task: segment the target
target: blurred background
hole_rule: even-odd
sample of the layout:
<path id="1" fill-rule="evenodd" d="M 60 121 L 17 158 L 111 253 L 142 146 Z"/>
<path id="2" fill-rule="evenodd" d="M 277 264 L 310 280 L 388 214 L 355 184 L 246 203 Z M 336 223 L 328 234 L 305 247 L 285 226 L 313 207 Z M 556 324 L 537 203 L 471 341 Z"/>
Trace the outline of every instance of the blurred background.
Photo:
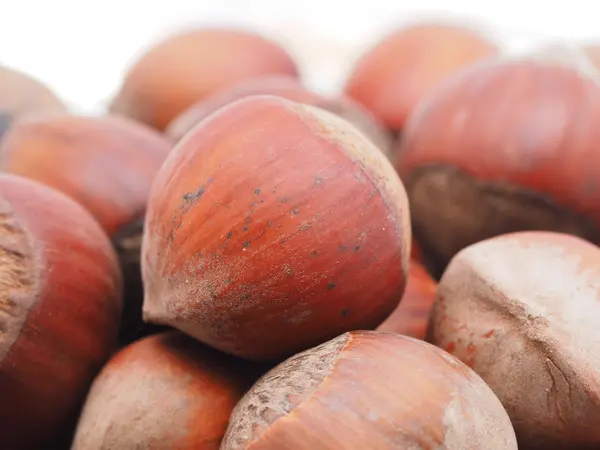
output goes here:
<path id="1" fill-rule="evenodd" d="M 340 86 L 349 67 L 365 48 L 371 45 L 387 31 L 405 23 L 431 18 L 467 24 L 488 34 L 509 51 L 525 51 L 544 42 L 565 38 L 575 42 L 600 41 L 600 29 L 596 3 L 589 1 L 550 2 L 524 1 L 510 1 L 496 2 L 424 0 L 417 2 L 381 0 L 358 1 L 308 0 L 301 1 L 259 0 L 250 1 L 234 0 L 205 1 L 191 0 L 148 1 L 140 0 L 106 0 L 99 2 L 68 0 L 22 0 L 11 2 L 7 1 L 0 17 L 0 63 L 35 75 L 62 97 L 75 111 L 89 113 L 101 112 L 118 87 L 124 73 L 140 52 L 172 32 L 201 24 L 233 24 L 256 30 L 275 38 L 297 58 L 308 86 L 323 92 L 335 92 Z"/>

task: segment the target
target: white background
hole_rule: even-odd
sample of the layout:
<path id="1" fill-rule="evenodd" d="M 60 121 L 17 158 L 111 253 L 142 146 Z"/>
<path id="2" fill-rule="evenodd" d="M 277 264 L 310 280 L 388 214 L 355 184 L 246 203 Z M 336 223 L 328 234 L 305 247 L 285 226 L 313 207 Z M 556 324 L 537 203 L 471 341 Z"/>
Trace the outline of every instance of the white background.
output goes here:
<path id="1" fill-rule="evenodd" d="M 336 90 L 344 79 L 347 68 L 360 53 L 387 31 L 408 21 L 430 18 L 458 21 L 484 29 L 509 50 L 527 50 L 549 40 L 566 39 L 573 41 L 600 41 L 600 18 L 598 1 L 590 0 L 543 2 L 539 0 L 503 1 L 363 0 L 309 0 L 297 1 L 275 0 L 38 0 L 1 0 L 3 7 L 0 16 L 0 63 L 31 73 L 45 82 L 76 110 L 90 113 L 99 112 L 118 87 L 124 71 L 145 47 L 176 30 L 198 24 L 233 24 L 252 28 L 277 39 L 292 52 L 300 64 L 308 84 L 316 89 L 330 91 Z"/>

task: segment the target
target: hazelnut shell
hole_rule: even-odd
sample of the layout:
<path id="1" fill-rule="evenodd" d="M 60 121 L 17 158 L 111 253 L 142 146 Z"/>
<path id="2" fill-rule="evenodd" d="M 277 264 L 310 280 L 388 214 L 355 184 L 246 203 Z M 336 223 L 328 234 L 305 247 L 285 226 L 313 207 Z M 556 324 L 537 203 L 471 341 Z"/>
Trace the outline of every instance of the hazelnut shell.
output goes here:
<path id="1" fill-rule="evenodd" d="M 414 235 L 425 253 L 437 268 L 436 278 L 456 253 L 470 244 L 501 234 L 529 230 L 544 230 L 573 234 L 600 244 L 600 191 L 597 187 L 599 160 L 596 143 L 600 140 L 600 84 L 587 73 L 572 65 L 532 59 L 500 60 L 473 68 L 447 81 L 421 104 L 408 123 L 395 159 L 395 166 L 406 186 L 410 201 Z"/>
<path id="2" fill-rule="evenodd" d="M 200 122 L 212 113 L 234 101 L 253 95 L 273 95 L 293 101 L 318 107 L 334 113 L 350 122 L 372 140 L 375 145 L 385 154 L 390 157 L 394 139 L 369 111 L 356 102 L 346 96 L 328 97 L 316 93 L 304 88 L 298 78 L 292 76 L 276 75 L 270 75 L 241 81 L 227 88 L 218 91 L 190 107 L 174 120 L 166 130 L 166 134 L 177 142 L 182 138 Z"/>
<path id="3" fill-rule="evenodd" d="M 121 336 L 124 343 L 150 330 L 142 324 L 141 311 L 143 297 L 140 264 L 141 239 L 146 205 L 153 180 L 172 147 L 171 141 L 152 129 L 129 119 L 114 116 L 102 117 L 90 117 L 61 115 L 24 120 L 12 127 L 0 145 L 0 170 L 36 180 L 63 192 L 84 206 L 98 221 L 111 238 L 118 253 L 125 280 L 125 301 Z"/>
<path id="4" fill-rule="evenodd" d="M 435 88 L 442 80 L 460 70 L 480 60 L 489 58 L 497 54 L 497 48 L 481 35 L 464 27 L 432 23 L 424 23 L 410 26 L 396 31 L 388 35 L 370 49 L 357 61 L 350 74 L 345 87 L 346 94 L 359 102 L 369 109 L 392 131 L 402 131 L 407 118 L 423 97 Z"/>
<path id="5" fill-rule="evenodd" d="M 121 279 L 116 256 L 107 236 L 87 211 L 66 196 L 50 188 L 24 178 L 3 174 L 0 178 L 0 295 L 0 390 L 2 394 L 0 405 L 0 449 L 29 449 L 51 444 L 71 423 L 94 377 L 116 346 L 121 309 Z"/>
<path id="6" fill-rule="evenodd" d="M 190 106 L 210 94 L 229 85 L 244 79 L 270 74 L 298 75 L 298 70 L 295 63 L 287 52 L 271 40 L 249 31 L 221 28 L 208 28 L 188 31 L 170 37 L 148 49 L 129 69 L 122 86 L 110 108 L 112 112 L 125 115 L 163 131 L 172 120 Z"/>
<path id="7" fill-rule="evenodd" d="M 380 331 L 393 332 L 405 335 L 419 339 L 424 339 L 426 335 L 431 310 L 435 297 L 437 284 L 422 264 L 411 259 L 405 292 L 399 305 L 395 310 L 377 329 Z"/>
<path id="8" fill-rule="evenodd" d="M 445 352 L 425 342 L 397 334 L 368 331 L 354 331 L 340 336 L 319 346 L 293 356 L 264 375 L 240 401 L 233 412 L 221 450 L 256 449 L 296 449 L 301 450 L 324 449 L 415 449 L 430 448 L 450 450 L 479 449 L 517 449 L 515 435 L 508 417 L 500 402 L 479 376 L 465 365 Z"/>
<path id="9" fill-rule="evenodd" d="M 136 448 L 167 448 L 209 450 L 218 450 L 232 411 L 237 402 L 250 386 L 255 376 L 253 369 L 241 362 L 203 346 L 190 338 L 176 331 L 171 331 L 144 338 L 124 348 L 111 359 L 94 382 L 79 421 L 72 449 L 125 450 Z"/>
<path id="10" fill-rule="evenodd" d="M 149 203 L 142 252 L 142 269 L 145 289 L 144 318 L 151 322 L 173 326 L 222 351 L 253 359 L 278 359 L 315 345 L 350 329 L 376 327 L 394 310 L 404 290 L 410 247 L 410 221 L 404 188 L 388 160 L 374 145 L 346 121 L 328 112 L 275 97 L 259 96 L 244 98 L 220 110 L 195 128 L 172 152 L 157 177 Z"/>
<path id="11" fill-rule="evenodd" d="M 510 416 L 522 449 L 591 449 L 600 447 L 600 355 L 600 249 L 582 239 L 564 234 L 532 231 L 503 235 L 469 246 L 455 256 L 442 277 L 433 309 L 428 340 L 453 354 L 474 369 L 487 383 L 501 400 Z"/>

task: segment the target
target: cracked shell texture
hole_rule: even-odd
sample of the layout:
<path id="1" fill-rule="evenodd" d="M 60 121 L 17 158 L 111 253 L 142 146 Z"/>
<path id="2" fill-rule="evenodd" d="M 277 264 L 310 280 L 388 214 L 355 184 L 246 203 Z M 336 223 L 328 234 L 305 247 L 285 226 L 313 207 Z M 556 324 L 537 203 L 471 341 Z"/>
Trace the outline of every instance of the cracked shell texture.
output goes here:
<path id="1" fill-rule="evenodd" d="M 600 447 L 600 298 L 600 249 L 581 239 L 565 234 L 546 232 L 520 232 L 490 239 L 464 249 L 451 262 L 439 285 L 428 340 L 456 356 L 477 371 L 500 398 L 511 418 L 522 449 L 584 449 Z"/>

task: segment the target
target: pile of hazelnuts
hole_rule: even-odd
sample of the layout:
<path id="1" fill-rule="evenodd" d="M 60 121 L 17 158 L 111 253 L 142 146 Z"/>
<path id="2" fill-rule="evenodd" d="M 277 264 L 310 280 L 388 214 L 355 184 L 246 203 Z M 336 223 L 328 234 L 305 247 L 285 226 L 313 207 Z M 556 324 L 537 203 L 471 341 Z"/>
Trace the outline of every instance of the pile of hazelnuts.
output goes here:
<path id="1" fill-rule="evenodd" d="M 329 96 L 306 88 L 292 55 L 270 39 L 243 29 L 211 28 L 188 30 L 151 47 L 131 66 L 105 116 L 74 115 L 41 81 L 8 68 L 0 69 L 0 448 L 4 450 L 57 449 L 90 450 L 172 449 L 275 450 L 408 449 L 471 450 L 600 448 L 600 195 L 600 51 L 594 47 L 552 47 L 514 56 L 480 33 L 454 24 L 416 23 L 389 34 L 356 60 L 340 93 Z"/>

